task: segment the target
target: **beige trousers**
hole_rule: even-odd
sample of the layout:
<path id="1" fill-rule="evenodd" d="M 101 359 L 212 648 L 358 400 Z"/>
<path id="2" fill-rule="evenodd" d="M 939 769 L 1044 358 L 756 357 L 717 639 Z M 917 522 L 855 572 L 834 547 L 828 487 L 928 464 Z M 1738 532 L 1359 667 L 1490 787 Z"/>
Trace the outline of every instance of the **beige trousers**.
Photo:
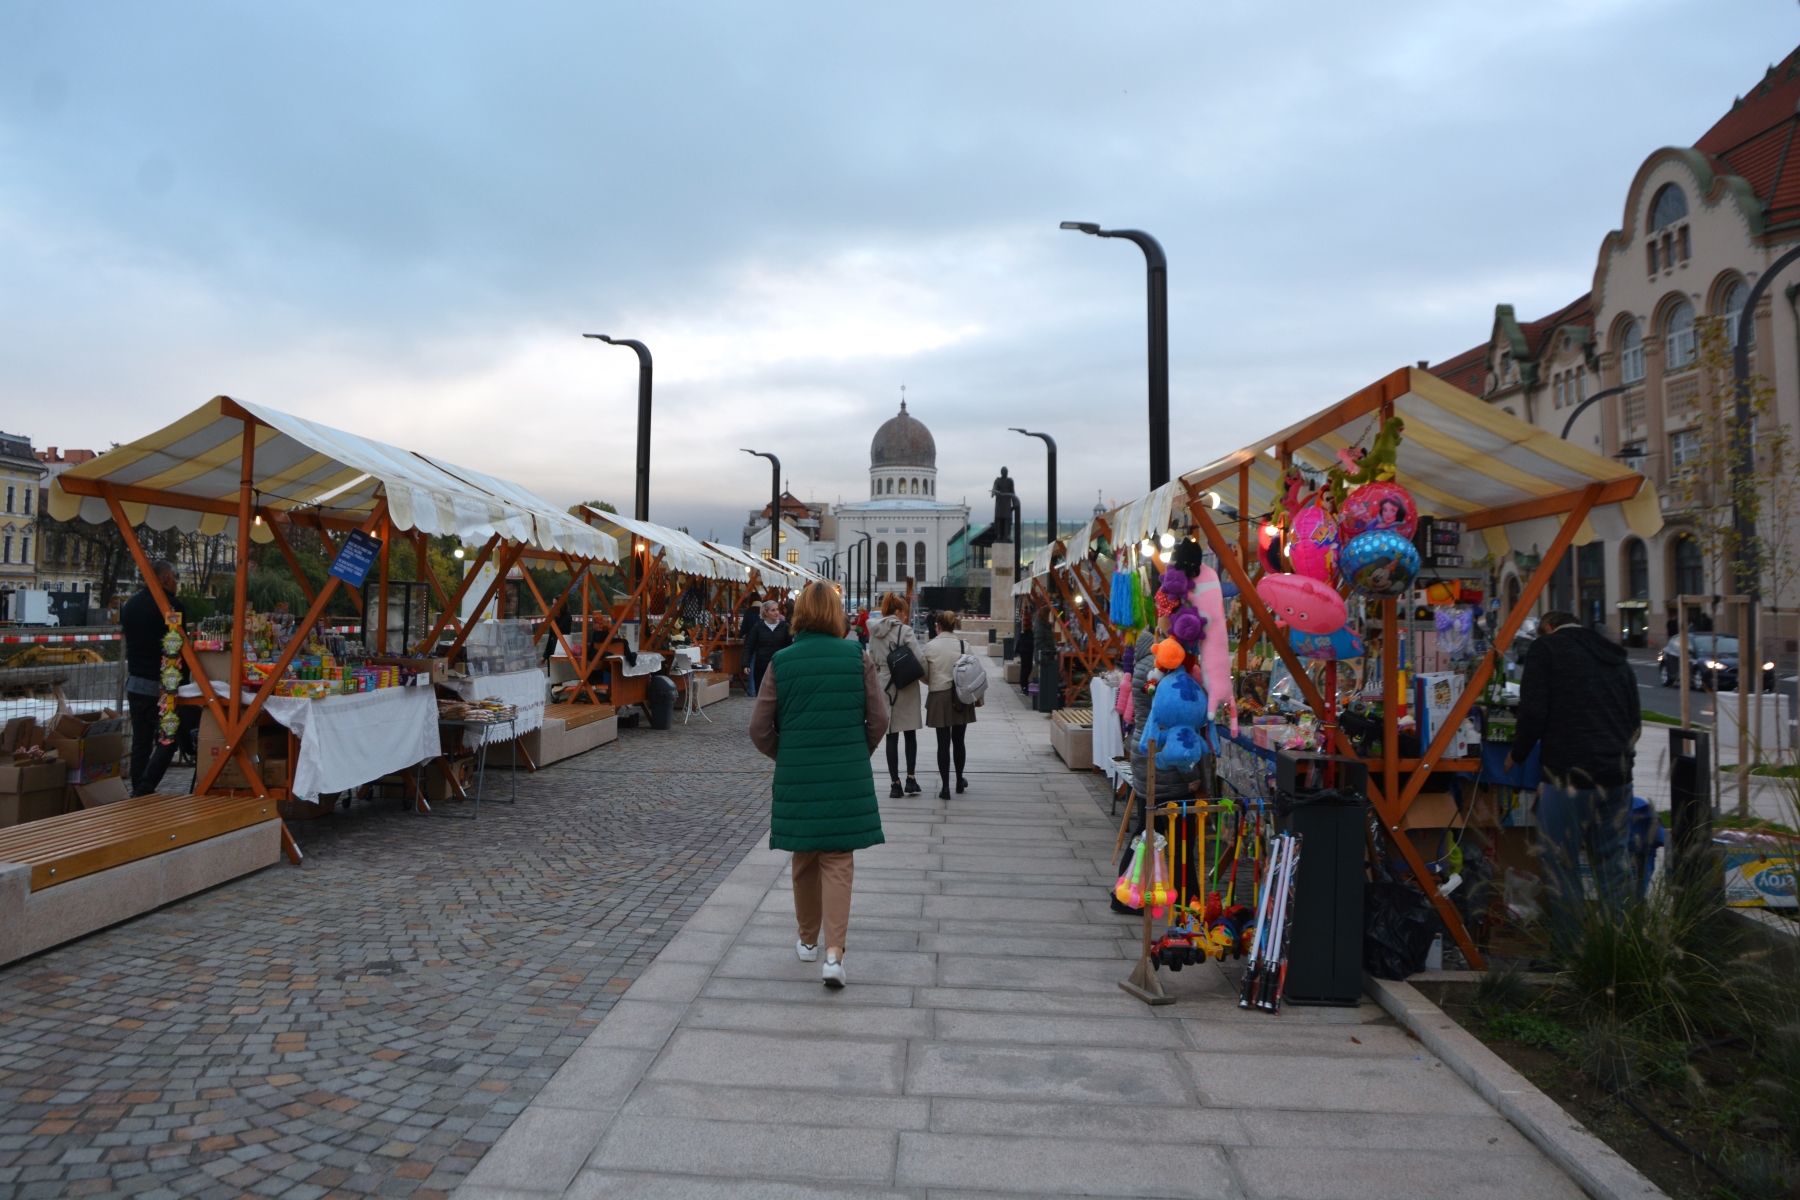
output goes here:
<path id="1" fill-rule="evenodd" d="M 824 851 L 820 852 L 793 852 L 792 860 L 793 893 L 799 940 L 809 945 L 845 947 L 853 881 L 853 851 Z M 820 938 L 822 920 L 824 937 Z"/>

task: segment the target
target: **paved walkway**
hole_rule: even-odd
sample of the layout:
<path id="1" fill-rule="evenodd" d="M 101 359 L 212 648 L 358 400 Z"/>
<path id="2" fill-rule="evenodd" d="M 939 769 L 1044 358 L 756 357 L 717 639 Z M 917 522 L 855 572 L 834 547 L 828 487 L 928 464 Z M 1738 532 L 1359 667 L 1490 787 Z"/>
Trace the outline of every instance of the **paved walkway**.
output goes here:
<path id="1" fill-rule="evenodd" d="M 882 801 L 888 844 L 859 854 L 847 966 L 851 986 L 835 994 L 820 987 L 817 965 L 797 962 L 785 854 L 753 849 L 470 1174 L 458 1200 L 559 1196 L 734 1197 L 1097 1195 L 1148 1197 L 1580 1197 L 1580 1191 L 1500 1116 L 1370 1003 L 1354 1010 L 1294 1009 L 1277 1018 L 1236 1009 L 1232 968 L 1202 967 L 1163 977 L 1181 1002 L 1151 1010 L 1116 988 L 1129 971 L 1137 927 L 1106 906 L 1115 828 L 1087 783 L 1051 756 L 1045 724 L 997 680 L 969 740 L 972 790 L 951 800 Z"/>

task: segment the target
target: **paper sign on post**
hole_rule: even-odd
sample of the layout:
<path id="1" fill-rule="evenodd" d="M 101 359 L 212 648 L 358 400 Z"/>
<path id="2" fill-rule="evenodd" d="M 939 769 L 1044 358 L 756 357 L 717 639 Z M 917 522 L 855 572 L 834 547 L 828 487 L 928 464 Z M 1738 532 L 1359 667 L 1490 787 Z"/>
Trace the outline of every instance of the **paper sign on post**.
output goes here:
<path id="1" fill-rule="evenodd" d="M 329 573 L 353 588 L 360 588 L 375 562 L 382 545 L 378 540 L 358 529 L 348 534 L 330 568 Z"/>

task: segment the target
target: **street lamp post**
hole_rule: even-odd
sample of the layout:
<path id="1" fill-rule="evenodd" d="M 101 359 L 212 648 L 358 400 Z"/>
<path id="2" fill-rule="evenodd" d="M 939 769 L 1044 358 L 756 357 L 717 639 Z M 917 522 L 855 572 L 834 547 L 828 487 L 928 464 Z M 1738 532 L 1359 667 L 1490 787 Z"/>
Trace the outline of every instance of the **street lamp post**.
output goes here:
<path id="1" fill-rule="evenodd" d="M 873 540 L 872 535 L 866 532 L 857 532 L 861 542 L 851 548 L 862 551 L 858 557 L 861 567 L 863 604 L 869 606 L 872 602 L 872 548 Z M 853 574 L 852 582 L 856 581 Z"/>
<path id="2" fill-rule="evenodd" d="M 1022 428 L 1010 427 L 1011 431 L 1042 440 L 1047 448 L 1047 534 L 1049 540 L 1054 540 L 1058 533 L 1057 514 L 1057 447 L 1054 438 L 1047 433 L 1030 431 Z"/>
<path id="3" fill-rule="evenodd" d="M 776 561 L 780 561 L 780 536 L 779 523 L 781 488 L 780 484 L 781 470 L 779 458 L 771 453 L 744 449 L 745 453 L 768 459 L 772 467 L 772 488 L 770 514 L 770 558 Z"/>
<path id="4" fill-rule="evenodd" d="M 599 340 L 611 345 L 628 346 L 634 350 L 639 360 L 639 376 L 634 517 L 640 521 L 648 521 L 650 459 L 651 453 L 652 386 L 653 363 L 651 353 L 641 341 L 633 339 L 615 339 L 607 335 L 584 333 L 583 337 Z"/>
<path id="5" fill-rule="evenodd" d="M 1732 502 L 1735 549 L 1734 558 L 1737 594 L 1756 598 L 1760 593 L 1758 537 L 1753 516 L 1739 501 L 1744 489 L 1753 487 L 1755 465 L 1753 417 L 1750 386 L 1750 348 L 1754 333 L 1754 312 L 1761 298 L 1777 274 L 1800 257 L 1800 247 L 1784 254 L 1762 273 L 1751 287 L 1738 319 L 1737 339 L 1734 348 L 1735 401 L 1732 428 Z"/>
<path id="6" fill-rule="evenodd" d="M 1103 238 L 1122 238 L 1135 242 L 1144 253 L 1147 271 L 1150 484 L 1152 490 L 1168 482 L 1170 475 L 1167 268 L 1164 250 L 1153 236 L 1138 230 L 1102 230 L 1096 223 L 1064 221 L 1060 228 Z"/>

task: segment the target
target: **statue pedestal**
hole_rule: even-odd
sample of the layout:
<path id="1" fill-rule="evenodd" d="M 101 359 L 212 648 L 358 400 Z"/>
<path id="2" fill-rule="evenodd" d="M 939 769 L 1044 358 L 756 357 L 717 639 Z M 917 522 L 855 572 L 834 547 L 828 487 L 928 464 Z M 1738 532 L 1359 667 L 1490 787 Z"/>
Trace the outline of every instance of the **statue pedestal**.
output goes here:
<path id="1" fill-rule="evenodd" d="M 991 549 L 990 619 L 998 623 L 1004 623 L 1002 627 L 1009 627 L 1015 616 L 1015 606 L 1012 588 L 1016 580 L 1016 547 L 1010 543 L 995 543 Z"/>

